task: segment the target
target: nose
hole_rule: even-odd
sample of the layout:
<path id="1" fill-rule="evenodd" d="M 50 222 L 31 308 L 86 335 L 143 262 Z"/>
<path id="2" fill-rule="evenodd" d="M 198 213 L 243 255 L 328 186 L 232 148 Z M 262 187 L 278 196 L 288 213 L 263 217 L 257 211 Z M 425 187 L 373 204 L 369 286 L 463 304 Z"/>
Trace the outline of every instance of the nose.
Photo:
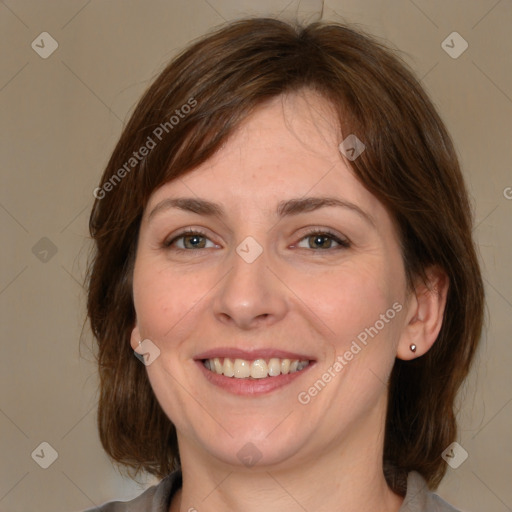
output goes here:
<path id="1" fill-rule="evenodd" d="M 248 330 L 263 326 L 269 326 L 279 321 L 285 316 L 288 306 L 286 287 L 276 276 L 276 270 L 270 268 L 266 250 L 264 250 L 254 261 L 246 260 L 235 251 L 231 253 L 229 264 L 231 268 L 217 289 L 217 293 L 213 302 L 214 314 L 219 321 L 236 326 L 241 329 Z"/>

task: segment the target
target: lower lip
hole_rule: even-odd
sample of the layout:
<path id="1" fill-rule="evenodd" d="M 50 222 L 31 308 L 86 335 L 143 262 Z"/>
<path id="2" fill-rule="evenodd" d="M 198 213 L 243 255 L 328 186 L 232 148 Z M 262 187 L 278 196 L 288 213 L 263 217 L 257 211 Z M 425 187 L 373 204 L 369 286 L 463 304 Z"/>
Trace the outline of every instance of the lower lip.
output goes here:
<path id="1" fill-rule="evenodd" d="M 200 370 L 209 382 L 233 394 L 239 395 L 252 396 L 261 395 L 270 393 L 287 385 L 307 372 L 315 363 L 312 362 L 302 370 L 292 373 L 278 375 L 280 376 L 261 378 L 262 379 L 228 377 L 212 372 L 205 367 L 202 361 L 196 361 L 197 365 L 199 366 Z"/>

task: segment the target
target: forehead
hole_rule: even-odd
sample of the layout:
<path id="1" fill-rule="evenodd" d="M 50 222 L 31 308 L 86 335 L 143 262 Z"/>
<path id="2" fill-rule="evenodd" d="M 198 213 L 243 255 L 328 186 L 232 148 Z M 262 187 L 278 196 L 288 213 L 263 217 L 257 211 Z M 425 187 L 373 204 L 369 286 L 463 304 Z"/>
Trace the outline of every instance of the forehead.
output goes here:
<path id="1" fill-rule="evenodd" d="M 298 92 L 278 96 L 260 105 L 245 119 L 212 157 L 181 177 L 165 184 L 153 193 L 148 204 L 147 211 L 166 197 L 180 196 L 208 198 L 222 203 L 228 211 L 232 205 L 233 214 L 240 215 L 249 210 L 267 211 L 282 200 L 308 196 L 337 196 L 363 206 L 374 219 L 386 213 L 379 201 L 359 182 L 337 147 L 348 134 L 342 133 L 337 113 L 333 105 L 318 93 L 310 90 L 303 90 Z"/>

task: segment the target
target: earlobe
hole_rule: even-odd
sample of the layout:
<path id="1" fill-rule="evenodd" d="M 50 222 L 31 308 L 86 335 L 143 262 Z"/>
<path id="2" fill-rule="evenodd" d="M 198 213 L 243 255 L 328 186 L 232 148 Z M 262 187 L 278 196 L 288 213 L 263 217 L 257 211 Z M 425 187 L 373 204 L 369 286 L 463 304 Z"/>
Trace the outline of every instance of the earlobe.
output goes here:
<path id="1" fill-rule="evenodd" d="M 437 266 L 432 266 L 426 272 L 428 280 L 427 286 L 420 280 L 410 298 L 408 310 L 408 318 L 402 332 L 397 350 L 397 358 L 405 360 L 410 360 L 425 354 L 434 344 L 442 326 L 449 284 L 449 279 L 445 271 Z"/>
<path id="2" fill-rule="evenodd" d="M 132 332 L 130 338 L 130 344 L 133 350 L 137 350 L 136 349 L 139 345 L 140 340 L 142 339 L 140 336 L 140 332 L 137 324 L 137 322 L 132 330 Z"/>

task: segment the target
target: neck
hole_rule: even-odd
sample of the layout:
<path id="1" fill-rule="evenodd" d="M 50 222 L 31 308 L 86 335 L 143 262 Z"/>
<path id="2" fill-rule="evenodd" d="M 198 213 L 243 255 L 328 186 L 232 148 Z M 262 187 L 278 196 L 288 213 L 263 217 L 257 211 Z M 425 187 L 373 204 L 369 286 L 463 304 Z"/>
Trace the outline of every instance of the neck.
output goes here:
<path id="1" fill-rule="evenodd" d="M 383 436 L 375 433 L 383 431 L 376 428 L 372 421 L 363 425 L 356 425 L 344 440 L 336 439 L 320 453 L 315 452 L 312 456 L 263 467 L 255 466 L 248 468 L 229 465 L 209 458 L 186 443 L 180 449 L 182 456 L 183 487 L 174 498 L 170 512 L 211 512 L 220 510 L 229 511 L 259 512 L 263 510 L 268 512 L 327 511 L 360 512 L 366 510 L 378 510 L 382 512 L 398 512 L 403 500 L 388 487 L 382 469 Z"/>

